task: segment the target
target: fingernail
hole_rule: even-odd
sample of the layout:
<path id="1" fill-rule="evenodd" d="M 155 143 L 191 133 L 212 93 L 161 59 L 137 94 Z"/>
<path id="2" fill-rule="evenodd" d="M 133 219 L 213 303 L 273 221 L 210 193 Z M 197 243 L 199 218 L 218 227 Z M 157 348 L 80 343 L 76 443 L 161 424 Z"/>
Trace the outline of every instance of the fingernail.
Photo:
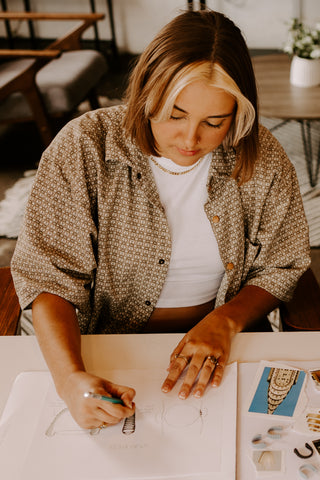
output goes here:
<path id="1" fill-rule="evenodd" d="M 185 399 L 186 397 L 186 393 L 183 391 L 179 393 L 179 398 L 181 399 Z"/>
<path id="2" fill-rule="evenodd" d="M 197 390 L 194 394 L 194 397 L 199 398 L 201 397 L 201 391 Z"/>
<path id="3" fill-rule="evenodd" d="M 168 386 L 163 386 L 162 389 L 163 392 L 166 393 L 170 390 L 169 389 Z"/>

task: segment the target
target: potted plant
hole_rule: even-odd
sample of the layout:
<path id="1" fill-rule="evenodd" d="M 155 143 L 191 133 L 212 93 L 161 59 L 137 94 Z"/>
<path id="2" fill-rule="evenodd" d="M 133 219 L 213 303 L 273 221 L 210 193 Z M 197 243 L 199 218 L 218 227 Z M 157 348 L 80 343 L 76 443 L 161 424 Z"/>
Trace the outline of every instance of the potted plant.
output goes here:
<path id="1" fill-rule="evenodd" d="M 317 24 L 314 28 L 304 25 L 299 19 L 294 18 L 290 24 L 288 37 L 283 50 L 287 53 L 292 56 L 290 75 L 290 82 L 294 85 L 302 87 L 310 87 L 320 84 L 320 24 Z"/>

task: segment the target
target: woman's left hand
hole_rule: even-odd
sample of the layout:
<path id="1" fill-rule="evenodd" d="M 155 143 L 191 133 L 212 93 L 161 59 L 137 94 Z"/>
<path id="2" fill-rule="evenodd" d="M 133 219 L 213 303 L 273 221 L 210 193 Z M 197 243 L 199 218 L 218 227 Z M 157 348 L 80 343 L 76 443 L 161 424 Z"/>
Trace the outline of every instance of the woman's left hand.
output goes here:
<path id="1" fill-rule="evenodd" d="M 234 328 L 234 323 L 221 312 L 221 309 L 218 308 L 209 314 L 187 333 L 179 343 L 172 353 L 170 358 L 169 373 L 162 386 L 162 391 L 166 393 L 172 390 L 178 379 L 188 365 L 188 369 L 183 384 L 178 394 L 181 399 L 187 398 L 194 386 L 193 396 L 197 397 L 201 397 L 209 383 L 213 386 L 217 386 L 220 384 L 230 352 L 231 341 L 236 332 Z"/>

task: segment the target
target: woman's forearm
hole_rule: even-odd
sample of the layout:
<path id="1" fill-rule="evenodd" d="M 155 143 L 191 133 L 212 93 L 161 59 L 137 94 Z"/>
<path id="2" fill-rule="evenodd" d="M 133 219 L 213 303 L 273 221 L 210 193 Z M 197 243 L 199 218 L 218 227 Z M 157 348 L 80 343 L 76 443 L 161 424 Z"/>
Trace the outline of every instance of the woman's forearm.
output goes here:
<path id="1" fill-rule="evenodd" d="M 64 385 L 67 379 L 73 372 L 85 370 L 81 355 L 81 337 L 75 309 L 72 304 L 59 296 L 47 293 L 42 293 L 33 301 L 32 308 L 33 323 L 40 347 L 53 378 L 56 386 L 57 392 L 62 395 Z"/>
<path id="2" fill-rule="evenodd" d="M 229 319 L 231 328 L 234 333 L 238 333 L 270 312 L 279 306 L 280 300 L 265 290 L 259 287 L 253 285 L 249 285 L 242 288 L 238 294 L 231 300 L 217 309 L 224 316 Z"/>
<path id="3" fill-rule="evenodd" d="M 114 424 L 134 413 L 134 405 L 133 400 L 135 392 L 132 388 L 114 384 L 105 379 L 86 372 L 81 356 L 81 337 L 75 309 L 69 302 L 54 294 L 42 293 L 34 301 L 32 307 L 34 325 L 40 346 L 55 383 L 57 391 L 67 405 L 72 416 L 82 428 L 96 428 L 102 425 Z M 123 405 L 116 405 L 100 400 L 84 398 L 84 392 L 91 391 L 110 396 L 121 398 Z"/>

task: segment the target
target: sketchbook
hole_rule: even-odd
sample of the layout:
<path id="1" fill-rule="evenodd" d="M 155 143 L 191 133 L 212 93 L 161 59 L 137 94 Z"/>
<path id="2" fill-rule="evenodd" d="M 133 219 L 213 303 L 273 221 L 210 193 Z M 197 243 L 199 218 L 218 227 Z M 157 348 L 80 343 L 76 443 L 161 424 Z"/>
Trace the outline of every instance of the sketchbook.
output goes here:
<path id="1" fill-rule="evenodd" d="M 114 382 L 131 386 L 136 390 L 136 412 L 134 416 L 106 429 L 91 431 L 81 429 L 72 418 L 66 406 L 56 393 L 50 374 L 46 372 L 25 372 L 17 376 L 0 422 L 0 461 L 2 476 L 8 480 L 77 480 L 151 480 L 155 479 L 194 480 L 235 480 L 237 395 L 237 363 L 227 366 L 221 386 L 217 388 L 207 388 L 205 395 L 200 400 L 191 396 L 186 400 L 180 400 L 177 395 L 179 384 L 168 394 L 161 393 L 161 385 L 166 375 L 165 370 L 117 370 L 106 372 L 104 376 Z"/>

